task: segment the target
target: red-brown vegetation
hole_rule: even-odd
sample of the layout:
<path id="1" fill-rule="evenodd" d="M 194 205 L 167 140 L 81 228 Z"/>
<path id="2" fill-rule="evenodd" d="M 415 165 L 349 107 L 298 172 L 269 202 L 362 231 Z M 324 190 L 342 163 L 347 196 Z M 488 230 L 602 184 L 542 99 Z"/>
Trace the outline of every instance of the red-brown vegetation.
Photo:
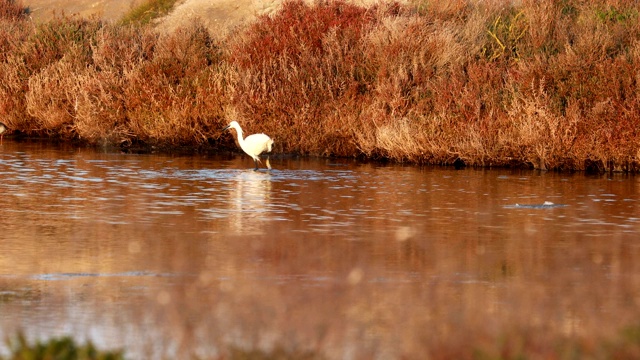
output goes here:
<path id="1" fill-rule="evenodd" d="M 171 146 L 213 144 L 219 139 L 222 146 L 233 146 L 231 137 L 221 137 L 219 130 L 233 116 L 251 132 L 266 131 L 276 140 L 276 152 L 382 158 L 419 163 L 451 164 L 457 161 L 476 166 L 528 166 L 544 169 L 637 171 L 640 164 L 640 108 L 637 70 L 640 65 L 640 8 L 635 1 L 485 1 L 463 0 L 443 2 L 425 0 L 409 5 L 386 3 L 367 8 L 339 1 L 320 2 L 310 5 L 301 1 L 287 1 L 276 14 L 266 16 L 219 39 L 197 24 L 166 34 L 159 34 L 150 26 L 110 25 L 97 20 L 62 17 L 37 26 L 22 15 L 20 4 L 5 0 L 0 3 L 0 115 L 12 128 L 28 134 L 45 134 L 124 146 L 136 143 Z"/>

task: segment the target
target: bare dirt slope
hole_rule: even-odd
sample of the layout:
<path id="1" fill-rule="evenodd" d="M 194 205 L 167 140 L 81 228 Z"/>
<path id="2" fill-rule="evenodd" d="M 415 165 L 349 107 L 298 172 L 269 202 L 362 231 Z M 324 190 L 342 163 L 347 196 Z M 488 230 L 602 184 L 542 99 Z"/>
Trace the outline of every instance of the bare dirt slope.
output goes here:
<path id="1" fill-rule="evenodd" d="M 260 14 L 272 12 L 283 1 L 279 0 L 185 0 L 181 4 L 177 5 L 171 13 L 165 17 L 159 20 L 158 27 L 169 30 L 174 29 L 185 23 L 197 20 L 202 22 L 206 26 L 213 31 L 223 31 L 237 25 L 249 20 Z"/>
<path id="2" fill-rule="evenodd" d="M 117 20 L 128 11 L 131 7 L 135 5 L 135 0 L 23 0 L 23 4 L 29 7 L 30 13 L 32 18 L 37 21 L 45 21 L 51 19 L 55 12 L 59 14 L 63 12 L 68 15 L 77 14 L 81 16 L 90 16 L 95 15 L 107 20 Z"/>
<path id="3" fill-rule="evenodd" d="M 170 30 L 197 19 L 213 31 L 222 31 L 251 19 L 258 15 L 273 12 L 283 0 L 183 0 L 178 2 L 171 13 L 158 21 L 158 28 Z M 81 16 L 97 16 L 106 20 L 117 20 L 133 7 L 145 0 L 23 0 L 24 4 L 29 7 L 32 18 L 37 21 L 46 21 L 52 18 L 55 13 L 64 13 L 68 15 L 77 14 Z"/>
<path id="4" fill-rule="evenodd" d="M 282 0 L 184 0 L 179 2 L 171 13 L 158 21 L 158 27 L 170 30 L 197 19 L 213 30 L 221 30 L 241 23 L 265 12 L 269 12 L 275 9 Z M 76 14 L 82 16 L 96 16 L 109 21 L 117 20 L 133 7 L 144 0 L 23 0 L 24 4 L 29 7 L 32 18 L 37 21 L 46 21 L 52 18 L 55 13 L 59 14 L 63 12 L 68 15 Z"/>
<path id="5" fill-rule="evenodd" d="M 259 15 L 271 13 L 276 10 L 283 0 L 183 0 L 178 2 L 171 13 L 158 21 L 158 28 L 170 30 L 197 19 L 213 31 L 218 32 L 225 31 L 231 27 L 250 20 Z M 64 13 L 68 15 L 77 14 L 81 16 L 97 16 L 106 20 L 117 20 L 133 7 L 145 0 L 23 0 L 24 4 L 29 7 L 33 19 L 37 21 L 45 21 L 51 19 L 55 13 Z M 352 2 L 362 4 L 371 3 L 377 0 L 356 0 Z"/>

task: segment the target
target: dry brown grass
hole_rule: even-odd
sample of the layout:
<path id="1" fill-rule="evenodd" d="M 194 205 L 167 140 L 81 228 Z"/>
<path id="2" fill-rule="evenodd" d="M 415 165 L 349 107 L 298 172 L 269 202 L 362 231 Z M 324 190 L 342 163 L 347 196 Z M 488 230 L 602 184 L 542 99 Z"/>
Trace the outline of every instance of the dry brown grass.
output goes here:
<path id="1" fill-rule="evenodd" d="M 199 144 L 205 143 L 212 127 L 219 127 L 224 97 L 221 89 L 224 75 L 217 69 L 222 67 L 219 51 L 208 33 L 202 26 L 195 24 L 166 35 L 160 35 L 148 27 L 122 27 L 60 17 L 56 23 L 48 23 L 33 31 L 32 41 L 14 50 L 16 67 L 4 73 L 6 93 L 13 92 L 7 99 L 16 101 L 11 105 L 21 111 L 10 112 L 4 116 L 14 114 L 15 118 L 7 121 L 12 127 L 25 132 L 48 134 L 65 138 L 78 138 L 94 143 L 106 143 L 126 145 L 136 142 L 166 145 Z M 31 53 L 46 54 L 50 56 L 34 57 Z M 14 62 L 10 59 L 2 65 L 9 66 Z"/>
<path id="2" fill-rule="evenodd" d="M 3 49 L 0 111 L 7 123 L 21 131 L 127 146 L 134 143 L 173 146 L 216 144 L 234 146 L 230 137 L 220 138 L 219 130 L 233 115 L 250 132 L 266 132 L 276 139 L 277 152 L 323 155 L 380 157 L 401 161 L 444 164 L 461 163 L 484 166 L 525 166 L 543 169 L 585 169 L 637 171 L 640 151 L 638 81 L 634 70 L 640 61 L 639 7 L 633 2 L 579 1 L 547 2 L 466 1 L 442 2 L 424 0 L 409 6 L 389 2 L 366 8 L 339 1 L 311 4 L 298 1 L 285 2 L 279 12 L 266 16 L 221 38 L 215 38 L 197 23 L 163 35 L 148 26 L 133 27 L 103 24 L 95 20 L 60 17 L 38 26 L 15 14 L 15 3 L 0 24 L 0 45 Z"/>

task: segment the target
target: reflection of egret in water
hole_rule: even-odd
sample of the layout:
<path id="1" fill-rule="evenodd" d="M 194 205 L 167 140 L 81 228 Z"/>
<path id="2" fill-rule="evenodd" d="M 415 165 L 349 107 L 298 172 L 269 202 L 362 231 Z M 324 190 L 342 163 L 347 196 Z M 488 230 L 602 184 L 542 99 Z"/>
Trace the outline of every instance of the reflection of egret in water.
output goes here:
<path id="1" fill-rule="evenodd" d="M 269 214 L 271 206 L 271 193 L 272 181 L 270 173 L 250 171 L 241 171 L 234 177 L 234 186 L 230 187 L 229 209 L 230 211 L 229 224 L 231 229 L 237 233 L 248 234 L 259 234 L 265 232 L 262 228 L 263 223 L 271 219 L 273 215 Z"/>

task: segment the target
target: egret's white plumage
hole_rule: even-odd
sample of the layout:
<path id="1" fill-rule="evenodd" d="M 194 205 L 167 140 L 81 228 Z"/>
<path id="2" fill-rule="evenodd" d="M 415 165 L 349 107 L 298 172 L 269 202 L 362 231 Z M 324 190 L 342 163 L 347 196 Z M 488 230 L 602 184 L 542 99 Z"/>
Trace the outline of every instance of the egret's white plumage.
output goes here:
<path id="1" fill-rule="evenodd" d="M 8 129 L 7 125 L 1 122 L 0 123 L 0 144 L 2 144 L 3 136 L 4 134 Z"/>
<path id="2" fill-rule="evenodd" d="M 274 141 L 270 137 L 262 133 L 250 135 L 243 139 L 243 132 L 240 126 L 236 121 L 232 121 L 228 126 L 223 129 L 224 130 L 232 128 L 236 130 L 239 145 L 244 152 L 253 158 L 256 170 L 258 169 L 258 165 L 261 161 L 259 155 L 264 152 L 271 152 Z M 270 169 L 269 163 L 267 158 L 267 165 Z"/>

